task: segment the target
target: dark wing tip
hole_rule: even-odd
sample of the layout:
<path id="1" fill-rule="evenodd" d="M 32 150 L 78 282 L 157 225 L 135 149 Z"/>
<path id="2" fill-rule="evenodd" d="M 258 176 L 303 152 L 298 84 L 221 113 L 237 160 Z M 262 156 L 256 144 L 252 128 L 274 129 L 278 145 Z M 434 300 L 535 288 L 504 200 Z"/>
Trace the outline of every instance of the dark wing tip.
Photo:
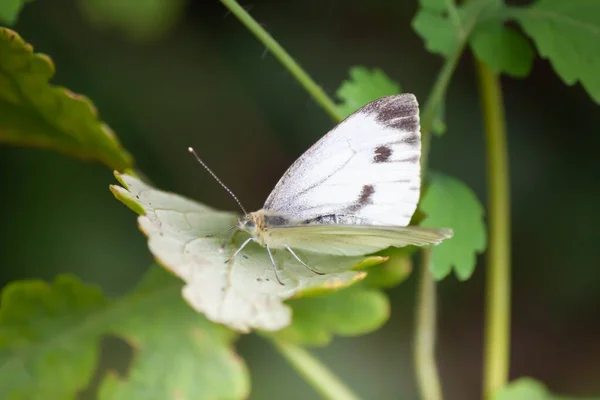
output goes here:
<path id="1" fill-rule="evenodd" d="M 388 96 L 380 98 L 369 103 L 356 112 L 358 113 L 375 114 L 375 118 L 377 122 L 392 128 L 399 129 L 408 132 L 419 132 L 419 106 L 415 95 L 408 93 L 403 94 Z"/>

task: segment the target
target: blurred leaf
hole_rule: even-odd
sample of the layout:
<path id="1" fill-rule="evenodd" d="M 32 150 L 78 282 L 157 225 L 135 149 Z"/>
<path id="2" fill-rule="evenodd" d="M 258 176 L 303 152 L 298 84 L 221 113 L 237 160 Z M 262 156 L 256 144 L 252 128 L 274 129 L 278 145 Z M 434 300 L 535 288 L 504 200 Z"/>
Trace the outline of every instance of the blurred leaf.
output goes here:
<path id="1" fill-rule="evenodd" d="M 9 25 L 14 25 L 16 22 L 21 11 L 25 4 L 34 0 L 2 0 L 0 3 L 0 22 Z"/>
<path id="2" fill-rule="evenodd" d="M 493 395 L 492 400 L 550 400 L 554 398 L 543 384 L 531 378 L 519 378 L 498 391 Z"/>
<path id="3" fill-rule="evenodd" d="M 24 42 L 18 34 L 6 28 L 0 28 L 0 142 L 7 142 L 13 144 L 45 147 L 71 154 L 81 158 L 99 160 L 113 169 L 123 170 L 132 166 L 131 157 L 121 146 L 109 127 L 98 120 L 97 113 L 93 105 L 86 97 L 75 94 L 64 88 L 53 86 L 48 83 L 54 72 L 54 66 L 47 56 L 33 53 L 32 47 Z"/>
<path id="4" fill-rule="evenodd" d="M 348 286 L 364 278 L 365 273 L 349 270 L 355 265 L 364 261 L 366 257 L 341 257 L 303 253 L 301 257 L 310 265 L 317 266 L 326 275 L 316 275 L 299 263 L 287 252 L 276 253 L 275 257 L 280 267 L 279 275 L 286 285 L 278 284 L 266 250 L 257 244 L 251 243 L 233 260 L 226 262 L 241 244 L 246 234 L 241 232 L 226 235 L 206 236 L 225 231 L 237 223 L 236 215 L 228 212 L 221 212 L 171 193 L 159 191 L 130 176 L 115 174 L 125 188 L 112 185 L 111 189 L 116 198 L 131 206 L 132 201 L 138 203 L 146 212 L 137 219 L 141 229 L 147 235 L 150 250 L 159 262 L 186 282 L 182 294 L 192 307 L 203 313 L 212 321 L 224 324 L 238 331 L 246 332 L 253 328 L 271 331 L 280 330 L 291 323 L 291 308 L 283 303 L 288 298 L 335 290 Z M 374 262 L 382 262 L 381 257 L 373 257 Z"/>
<path id="5" fill-rule="evenodd" d="M 161 37 L 179 22 L 187 5 L 187 0 L 78 0 L 83 13 L 91 23 L 101 29 L 117 28 L 122 31 L 134 40 L 147 41 Z"/>
<path id="6" fill-rule="evenodd" d="M 488 65 L 493 72 L 500 73 L 504 73 L 516 77 L 525 77 L 530 73 L 535 53 L 528 41 L 523 35 L 509 27 L 504 26 L 502 23 L 491 22 L 477 27 L 471 37 L 470 44 L 477 58 Z"/>
<path id="7" fill-rule="evenodd" d="M 240 359 L 232 355 L 230 346 L 236 335 L 224 327 L 211 323 L 184 304 L 180 295 L 181 282 L 156 265 L 147 274 L 136 290 L 121 302 L 130 305 L 127 313 L 113 325 L 113 332 L 126 340 L 136 351 L 127 377 L 119 377 L 114 373 L 107 374 L 100 387 L 98 398 L 107 400 L 152 399 L 236 399 L 247 398 L 249 391 L 248 373 Z"/>
<path id="8" fill-rule="evenodd" d="M 0 399 L 72 399 L 82 389 L 88 385 L 96 366 L 98 355 L 98 339 L 105 334 L 118 334 L 133 346 L 136 354 L 127 378 L 119 379 L 113 373 L 106 378 L 101 389 L 101 398 L 122 399 L 136 398 L 231 399 L 245 398 L 248 393 L 248 376 L 244 364 L 231 352 L 231 343 L 236 336 L 233 332 L 211 323 L 188 308 L 180 296 L 181 282 L 156 267 L 147 274 L 142 285 L 131 295 L 112 302 L 107 302 L 98 288 L 83 284 L 76 277 L 60 276 L 51 284 L 36 280 L 13 282 L 3 289 L 0 305 Z"/>
<path id="9" fill-rule="evenodd" d="M 307 345 L 327 345 L 332 339 L 334 334 L 345 336 L 354 336 L 371 332 L 381 327 L 389 317 L 389 302 L 385 294 L 378 290 L 369 289 L 357 285 L 331 293 L 299 299 L 292 299 L 287 302 L 293 309 L 293 323 L 275 334 L 276 338 L 291 343 Z"/>
<path id="10" fill-rule="evenodd" d="M 11 282 L 2 290 L 0 301 L 0 399 L 60 399 L 73 398 L 77 391 L 86 387 L 93 373 L 97 359 L 97 341 L 105 326 L 98 326 L 94 319 L 107 303 L 97 287 L 82 284 L 75 277 L 59 275 L 51 285 L 39 280 Z"/>
<path id="11" fill-rule="evenodd" d="M 366 67 L 362 66 L 356 66 L 349 69 L 350 79 L 344 81 L 337 90 L 336 95 L 342 102 L 338 107 L 345 118 L 368 103 L 382 97 L 398 94 L 402 92 L 399 84 L 388 77 L 382 70 L 377 68 L 370 70 Z"/>
<path id="12" fill-rule="evenodd" d="M 419 9 L 416 14 L 411 23 L 413 30 L 424 40 L 426 48 L 429 52 L 447 56 L 453 53 L 458 49 L 459 43 L 460 21 L 454 21 L 449 18 L 447 14 L 438 8 L 430 9 L 424 4 L 428 2 L 421 2 L 423 8 Z"/>
<path id="13" fill-rule="evenodd" d="M 518 20 L 524 30 L 534 41 L 541 56 L 549 59 L 556 72 L 567 85 L 572 85 L 579 81 L 595 101 L 600 104 L 600 37 L 600 1 L 586 0 L 539 0 L 529 7 L 525 8 L 510 8 L 510 15 Z"/>
<path id="14" fill-rule="evenodd" d="M 411 246 L 403 248 L 390 248 L 378 253 L 378 254 L 389 257 L 386 261 L 374 268 L 369 268 L 367 277 L 356 285 L 371 288 L 385 289 L 394 287 L 405 281 L 410 275 L 412 271 L 412 263 L 411 254 L 416 247 Z"/>
<path id="15" fill-rule="evenodd" d="M 483 217 L 483 208 L 476 196 L 470 188 L 460 181 L 454 178 L 439 174 L 432 174 L 427 190 L 421 201 L 420 206 L 421 211 L 427 215 L 421 225 L 427 227 L 447 226 L 454 230 L 454 237 L 443 242 L 433 248 L 432 263 L 432 271 L 435 278 L 439 280 L 447 276 L 454 266 L 455 272 L 459 279 L 466 280 L 472 275 L 476 264 L 476 254 L 484 251 L 486 247 L 486 232 Z"/>

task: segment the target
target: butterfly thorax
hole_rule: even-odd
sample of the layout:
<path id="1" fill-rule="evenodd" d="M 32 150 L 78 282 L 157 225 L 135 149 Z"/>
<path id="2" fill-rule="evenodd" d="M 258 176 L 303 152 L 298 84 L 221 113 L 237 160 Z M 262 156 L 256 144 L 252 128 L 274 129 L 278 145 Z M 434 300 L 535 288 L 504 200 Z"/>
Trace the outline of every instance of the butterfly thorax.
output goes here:
<path id="1" fill-rule="evenodd" d="M 248 233 L 255 239 L 255 241 L 263 246 L 267 243 L 269 243 L 269 228 L 287 225 L 290 223 L 289 219 L 275 213 L 262 209 L 255 212 L 250 213 L 239 219 L 239 229 Z"/>

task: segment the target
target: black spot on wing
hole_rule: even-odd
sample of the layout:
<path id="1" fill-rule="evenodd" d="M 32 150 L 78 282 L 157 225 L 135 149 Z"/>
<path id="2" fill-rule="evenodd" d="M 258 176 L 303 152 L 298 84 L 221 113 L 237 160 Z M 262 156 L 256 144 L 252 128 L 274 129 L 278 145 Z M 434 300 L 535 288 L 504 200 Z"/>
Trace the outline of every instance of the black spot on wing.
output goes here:
<path id="1" fill-rule="evenodd" d="M 376 163 L 381 163 L 385 162 L 389 159 L 393 152 L 391 148 L 387 146 L 383 145 L 382 146 L 378 146 L 375 150 L 373 160 Z"/>
<path id="2" fill-rule="evenodd" d="M 375 192 L 373 185 L 364 185 L 358 198 L 355 203 L 347 207 L 344 211 L 348 213 L 356 213 L 369 204 L 372 204 L 372 197 Z"/>

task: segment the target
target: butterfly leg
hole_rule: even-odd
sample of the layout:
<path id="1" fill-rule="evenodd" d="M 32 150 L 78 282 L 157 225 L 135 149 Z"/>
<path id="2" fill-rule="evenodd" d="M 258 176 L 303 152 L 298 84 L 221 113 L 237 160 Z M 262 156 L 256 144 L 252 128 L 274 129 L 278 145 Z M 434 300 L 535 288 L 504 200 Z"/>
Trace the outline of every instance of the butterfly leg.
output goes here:
<path id="1" fill-rule="evenodd" d="M 324 273 L 316 270 L 312 268 L 302 261 L 297 255 L 288 245 L 284 245 L 285 248 L 293 255 L 295 259 L 301 263 L 301 264 L 314 273 L 320 275 L 324 275 Z"/>
<path id="2" fill-rule="evenodd" d="M 269 247 L 267 244 L 266 246 L 265 246 L 269 256 L 272 263 L 274 273 L 277 280 L 281 285 L 285 285 L 284 284 L 279 277 L 277 270 L 277 268 L 273 257 Z"/>
<path id="3" fill-rule="evenodd" d="M 242 244 L 235 252 L 230 258 L 225 261 L 225 264 L 229 263 L 232 259 L 234 259 L 237 255 L 248 243 L 254 239 L 255 238 L 249 237 L 251 238 L 246 239 Z"/>

